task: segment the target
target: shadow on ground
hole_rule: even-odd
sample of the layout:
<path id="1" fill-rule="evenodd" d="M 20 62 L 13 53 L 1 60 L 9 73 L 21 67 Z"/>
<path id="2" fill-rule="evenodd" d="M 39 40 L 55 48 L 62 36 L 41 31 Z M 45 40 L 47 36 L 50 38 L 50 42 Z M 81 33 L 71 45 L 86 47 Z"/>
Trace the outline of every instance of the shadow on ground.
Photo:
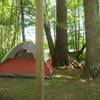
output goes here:
<path id="1" fill-rule="evenodd" d="M 79 78 L 81 71 L 79 70 L 73 70 L 69 69 L 63 70 L 56 69 L 52 79 L 46 80 L 45 81 L 45 96 L 46 100 L 100 100 L 100 79 L 96 80 L 88 81 L 84 82 L 80 82 L 79 79 Z M 33 78 L 0 78 L 0 100 L 35 100 L 35 79 Z"/>

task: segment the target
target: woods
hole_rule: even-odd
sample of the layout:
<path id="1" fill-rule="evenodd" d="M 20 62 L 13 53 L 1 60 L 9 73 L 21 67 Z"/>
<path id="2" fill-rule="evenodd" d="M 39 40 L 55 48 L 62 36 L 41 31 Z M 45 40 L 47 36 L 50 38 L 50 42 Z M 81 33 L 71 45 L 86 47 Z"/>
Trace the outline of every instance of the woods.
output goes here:
<path id="1" fill-rule="evenodd" d="M 95 71 L 99 69 L 99 59 L 99 52 L 98 53 L 95 51 L 99 51 L 99 6 L 99 1 L 97 0 L 87 1 L 83 0 L 71 1 L 62 0 L 58 0 L 56 1 L 44 1 L 45 6 L 44 16 L 45 20 L 44 27 L 47 39 L 45 43 L 46 45 L 46 49 L 49 49 L 52 60 L 52 63 L 54 67 L 59 67 L 63 66 L 68 65 L 68 56 L 74 57 L 76 59 L 84 59 L 86 58 L 86 67 L 84 69 L 89 71 L 89 73 L 93 73 L 93 69 Z M 21 41 L 27 41 L 27 34 L 25 30 L 27 30 L 27 27 L 33 26 L 34 28 L 35 18 L 34 20 L 35 14 L 35 8 L 36 10 L 35 1 L 33 0 L 28 0 L 30 1 L 24 0 L 16 1 L 11 1 L 7 0 L 9 1 L 0 1 L 0 5 L 1 7 L 0 11 L 1 13 L 0 17 L 1 15 L 0 42 L 0 48 L 1 46 L 0 53 L 1 51 L 0 59 L 2 59 L 4 55 L 8 52 L 8 50 Z M 81 58 L 77 56 L 79 55 L 84 55 L 85 51 L 81 53 L 79 52 L 85 44 L 85 40 L 86 42 L 86 57 L 81 56 Z M 94 74 L 93 77 L 95 76 Z M 85 37 L 86 34 L 86 38 Z"/>
<path id="2" fill-rule="evenodd" d="M 23 78 L 30 77 L 36 77 L 35 82 L 35 92 L 37 100 L 46 100 L 45 87 L 56 83 L 55 81 L 57 78 L 57 82 L 61 77 L 61 80 L 66 81 L 75 79 L 74 83 L 78 80 L 83 83 L 92 80 L 94 81 L 100 78 L 100 0 L 0 0 L 0 77 L 14 77 L 12 78 L 19 77 Z M 49 84 L 45 83 L 45 79 L 52 79 L 47 83 Z M 57 86 L 61 86 L 60 82 Z M 54 83 L 50 81 L 53 79 Z M 18 69 L 21 68 L 22 72 Z M 61 82 L 64 86 L 65 83 Z M 25 63 L 30 65 L 24 65 Z M 72 98 L 68 100 L 73 100 Z M 31 71 L 34 70 L 34 73 Z M 18 67 L 16 67 L 18 63 Z M 11 71 L 7 70 L 11 69 Z M 34 62 L 31 61 L 34 60 Z M 87 98 L 83 99 L 84 100 Z M 95 100 L 97 99 L 92 99 Z M 8 69 L 7 68 L 8 65 Z"/>

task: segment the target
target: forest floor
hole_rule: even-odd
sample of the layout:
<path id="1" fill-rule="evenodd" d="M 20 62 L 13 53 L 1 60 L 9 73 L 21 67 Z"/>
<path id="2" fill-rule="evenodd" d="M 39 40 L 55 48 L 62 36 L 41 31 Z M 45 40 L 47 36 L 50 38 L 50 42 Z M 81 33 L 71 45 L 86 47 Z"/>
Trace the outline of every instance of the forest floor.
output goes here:
<path id="1" fill-rule="evenodd" d="M 100 79 L 94 80 L 80 81 L 79 78 L 81 71 L 79 70 L 69 69 L 65 69 L 59 70 L 61 69 L 56 69 L 55 71 L 52 79 L 46 79 L 45 82 L 45 96 L 46 100 L 100 100 Z M 31 78 L 0 78 L 0 100 L 36 100 L 35 97 L 35 79 Z"/>

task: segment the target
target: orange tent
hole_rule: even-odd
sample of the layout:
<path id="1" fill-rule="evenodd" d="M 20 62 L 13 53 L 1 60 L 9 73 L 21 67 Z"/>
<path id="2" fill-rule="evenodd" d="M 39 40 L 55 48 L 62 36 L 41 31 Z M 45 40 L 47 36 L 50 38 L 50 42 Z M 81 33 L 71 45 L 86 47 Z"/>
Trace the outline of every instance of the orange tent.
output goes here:
<path id="1" fill-rule="evenodd" d="M 23 42 L 11 49 L 3 59 L 1 62 L 0 67 L 0 76 L 6 76 L 10 77 L 8 76 L 17 77 L 32 77 L 36 75 L 36 71 L 35 58 L 35 53 L 34 51 L 35 47 L 34 47 L 35 45 L 31 42 Z M 49 58 L 47 61 L 44 61 L 44 76 L 47 77 L 51 77 L 52 74 L 54 69 L 53 68 L 52 64 L 51 63 Z"/>

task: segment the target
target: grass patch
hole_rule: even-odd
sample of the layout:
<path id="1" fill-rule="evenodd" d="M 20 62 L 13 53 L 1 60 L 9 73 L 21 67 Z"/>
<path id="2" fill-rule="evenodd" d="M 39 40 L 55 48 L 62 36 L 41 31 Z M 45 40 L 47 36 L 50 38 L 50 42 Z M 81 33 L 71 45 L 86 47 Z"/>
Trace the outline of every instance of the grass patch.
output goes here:
<path id="1" fill-rule="evenodd" d="M 46 100 L 100 100 L 100 80 L 87 81 L 84 83 L 80 82 L 78 78 L 71 78 L 71 79 L 67 77 L 66 76 L 70 75 L 68 74 L 65 75 L 65 73 L 64 72 L 65 77 L 64 76 L 60 74 L 60 75 L 64 77 L 54 77 L 54 78 L 47 80 L 45 80 L 45 96 Z M 37 99 L 35 97 L 35 79 L 31 78 L 0 78 L 0 100 L 33 100 Z M 71 76 L 74 77 L 76 76 Z"/>

